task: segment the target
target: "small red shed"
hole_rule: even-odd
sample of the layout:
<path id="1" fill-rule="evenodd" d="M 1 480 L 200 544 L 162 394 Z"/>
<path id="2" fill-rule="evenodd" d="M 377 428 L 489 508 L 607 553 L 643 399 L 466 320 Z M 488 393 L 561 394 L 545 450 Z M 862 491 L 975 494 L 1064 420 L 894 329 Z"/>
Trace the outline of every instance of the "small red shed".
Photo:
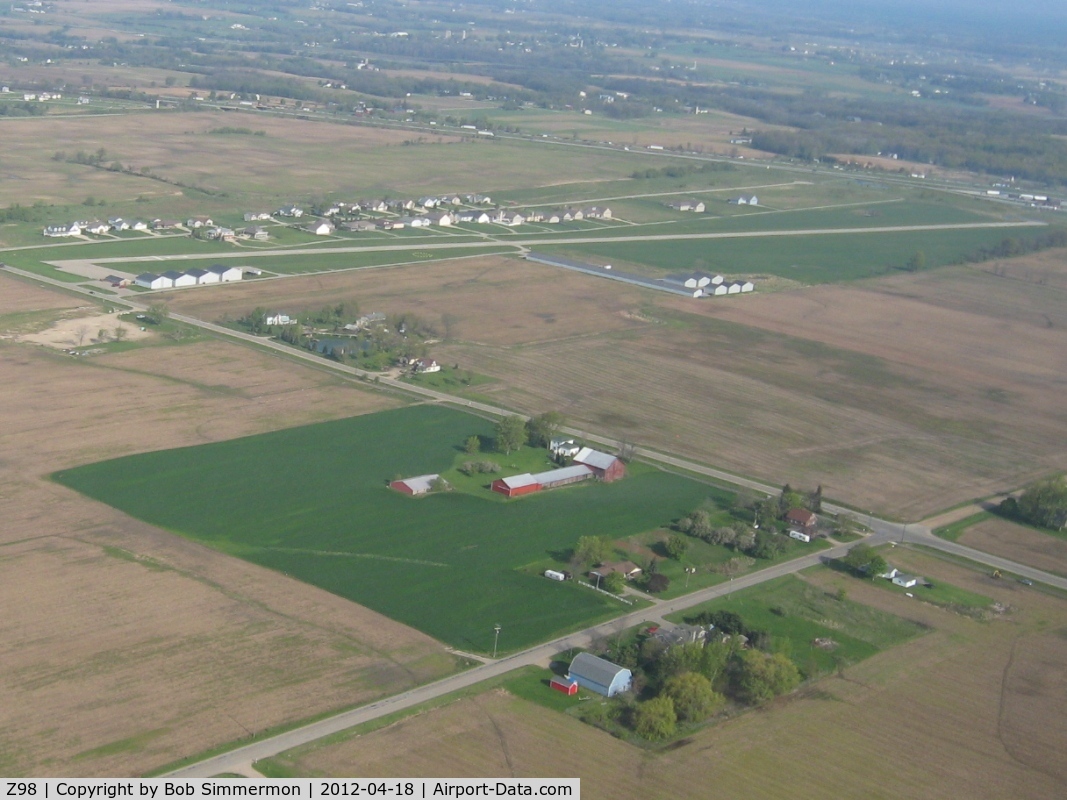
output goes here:
<path id="1" fill-rule="evenodd" d="M 569 696 L 576 695 L 578 691 L 578 683 L 576 680 L 557 677 L 553 677 L 550 681 L 550 687 Z"/>
<path id="2" fill-rule="evenodd" d="M 540 491 L 542 486 L 531 474 L 527 473 L 495 480 L 491 485 L 491 489 L 508 497 L 516 497 Z"/>

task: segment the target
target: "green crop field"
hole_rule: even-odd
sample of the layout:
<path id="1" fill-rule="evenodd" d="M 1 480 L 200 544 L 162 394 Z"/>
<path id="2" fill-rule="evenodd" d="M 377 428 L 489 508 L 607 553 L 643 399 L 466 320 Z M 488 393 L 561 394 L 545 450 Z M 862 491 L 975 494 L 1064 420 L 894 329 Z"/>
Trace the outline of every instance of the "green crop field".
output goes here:
<path id="1" fill-rule="evenodd" d="M 55 480 L 141 519 L 223 551 L 285 573 L 362 604 L 463 649 L 491 650 L 494 624 L 501 624 L 500 649 L 510 650 L 611 617 L 628 608 L 607 597 L 569 583 L 561 584 L 517 571 L 517 567 L 569 547 L 582 535 L 604 535 L 616 539 L 661 525 L 701 503 L 710 490 L 698 482 L 648 469 L 613 484 L 588 484 L 500 504 L 457 491 L 413 499 L 386 488 L 392 478 L 448 470 L 468 435 L 491 436 L 491 425 L 482 419 L 439 407 L 419 406 L 208 445 L 135 455 L 55 473 Z"/>
<path id="2" fill-rule="evenodd" d="M 957 262 L 966 255 L 981 248 L 995 245 L 1008 237 L 1024 240 L 1045 234 L 1044 228 L 899 231 L 898 232 L 759 237 L 753 238 L 583 244 L 542 246 L 544 251 L 586 260 L 605 260 L 610 263 L 628 262 L 646 267 L 648 274 L 697 268 L 717 270 L 729 275 L 761 276 L 772 275 L 810 284 L 855 280 L 880 275 L 903 267 L 915 253 L 923 252 L 928 268 Z"/>

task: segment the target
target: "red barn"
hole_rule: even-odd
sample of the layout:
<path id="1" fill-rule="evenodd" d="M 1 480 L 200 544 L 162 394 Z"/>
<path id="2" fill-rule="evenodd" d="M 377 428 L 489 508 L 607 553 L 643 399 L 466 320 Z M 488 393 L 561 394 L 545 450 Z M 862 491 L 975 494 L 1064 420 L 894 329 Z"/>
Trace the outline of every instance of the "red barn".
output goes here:
<path id="1" fill-rule="evenodd" d="M 625 477 L 626 470 L 623 462 L 617 457 L 584 446 L 574 458 L 574 462 L 589 467 L 597 477 L 605 482 L 611 482 Z"/>
<path id="2" fill-rule="evenodd" d="M 550 681 L 550 687 L 569 696 L 576 695 L 578 691 L 578 684 L 576 680 L 557 677 L 553 677 Z"/>
<path id="3" fill-rule="evenodd" d="M 531 474 L 525 473 L 519 475 L 498 479 L 491 484 L 491 489 L 508 497 L 516 497 L 540 491 L 543 487 Z"/>
<path id="4" fill-rule="evenodd" d="M 431 489 L 434 483 L 440 476 L 437 474 L 428 474 L 394 481 L 389 484 L 390 488 L 403 493 L 414 496 L 428 493 Z"/>

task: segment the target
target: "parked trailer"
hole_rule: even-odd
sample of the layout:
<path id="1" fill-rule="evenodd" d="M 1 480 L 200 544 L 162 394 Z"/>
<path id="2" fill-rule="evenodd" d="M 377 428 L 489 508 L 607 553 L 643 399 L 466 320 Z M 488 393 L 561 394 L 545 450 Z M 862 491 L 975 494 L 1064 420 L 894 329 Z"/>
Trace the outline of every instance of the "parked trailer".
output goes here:
<path id="1" fill-rule="evenodd" d="M 544 572 L 544 576 L 552 580 L 558 581 L 562 581 L 566 580 L 566 575 L 562 572 L 557 571 L 549 569 Z"/>

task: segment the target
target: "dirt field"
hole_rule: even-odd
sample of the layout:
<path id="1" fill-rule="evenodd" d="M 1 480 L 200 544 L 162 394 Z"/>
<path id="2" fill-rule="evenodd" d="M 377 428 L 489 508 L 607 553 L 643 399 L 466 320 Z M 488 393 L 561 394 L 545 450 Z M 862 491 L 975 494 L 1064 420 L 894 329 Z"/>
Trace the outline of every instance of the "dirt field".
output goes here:
<path id="1" fill-rule="evenodd" d="M 645 327 L 625 313 L 639 302 L 639 292 L 612 292 L 617 296 L 608 300 L 599 287 L 577 274 L 561 271 L 552 276 L 551 291 L 533 288 L 546 282 L 544 269 L 524 261 L 495 257 L 472 259 L 261 282 L 235 283 L 210 292 L 176 292 L 168 295 L 168 303 L 175 312 L 215 321 L 227 314 L 238 316 L 259 306 L 282 309 L 293 315 L 342 300 L 357 302 L 361 312 L 412 313 L 440 328 L 442 333 L 471 344 L 504 347 Z"/>
<path id="2" fill-rule="evenodd" d="M 826 571 L 809 578 L 830 590 L 847 579 L 850 597 L 929 625 L 933 632 L 820 682 L 762 712 L 753 712 L 690 736 L 674 747 L 656 754 L 637 749 L 564 716 L 494 690 L 341 743 L 298 751 L 292 761 L 302 773 L 331 775 L 536 776 L 581 776 L 583 795 L 593 798 L 706 797 L 712 785 L 714 796 L 755 798 L 892 797 L 901 794 L 926 798 L 1059 798 L 1067 788 L 1067 759 L 1061 747 L 1065 731 L 1064 656 L 1067 607 L 1062 602 L 1011 586 L 986 586 L 984 577 L 913 553 L 898 558 L 904 566 L 1009 603 L 1014 609 L 1003 619 L 981 623 Z M 818 736 L 818 755 L 798 744 L 811 740 Z"/>
<path id="3" fill-rule="evenodd" d="M 74 308 L 82 303 L 78 298 L 41 288 L 35 284 L 0 273 L 0 315 L 17 314 L 41 310 Z"/>
<path id="4" fill-rule="evenodd" d="M 1067 574 L 1067 541 L 995 517 L 968 528 L 959 539 L 960 543 L 994 555 L 1006 558 L 1056 574 Z"/>
<path id="5" fill-rule="evenodd" d="M 211 342 L 141 349 L 79 360 L 11 341 L 0 343 L 0 404 L 4 409 L 4 449 L 0 459 L 0 599 L 6 611 L 0 623 L 0 772 L 6 775 L 117 775 L 137 773 L 272 726 L 403 689 L 453 669 L 453 659 L 427 637 L 334 596 L 155 529 L 49 482 L 46 476 L 56 469 L 125 453 L 194 444 L 389 407 L 393 401 L 341 383 L 329 375 L 230 345 Z M 23 294 L 30 304 L 47 305 L 47 298 Z"/>
<path id="6" fill-rule="evenodd" d="M 411 311 L 433 322 L 451 319 L 449 341 L 435 347 L 434 357 L 499 379 L 483 389 L 503 404 L 532 413 L 559 408 L 575 423 L 650 447 L 668 449 L 775 483 L 822 484 L 831 496 L 880 512 L 920 519 L 936 510 L 1020 484 L 1043 472 L 1067 467 L 1061 376 L 1067 373 L 1067 340 L 1058 320 L 1066 313 L 1049 289 L 964 268 L 871 282 L 859 287 L 829 287 L 751 296 L 724 303 L 696 303 L 515 260 L 487 258 L 225 287 L 219 290 L 172 295 L 175 310 L 213 320 L 262 305 L 287 311 L 351 297 L 364 310 Z M 987 293 L 970 285 L 983 280 L 994 283 Z M 965 309 L 973 291 L 974 311 Z"/>
<path id="7" fill-rule="evenodd" d="M 123 336 L 125 341 L 135 342 L 154 338 L 157 334 L 148 330 L 142 330 L 140 326 L 119 319 L 116 315 L 93 313 L 99 310 L 94 307 L 82 307 L 69 312 L 50 326 L 37 332 L 17 334 L 15 340 L 21 342 L 43 345 L 56 349 L 76 348 L 113 340 L 117 336 L 116 331 L 120 328 L 124 331 Z"/>

